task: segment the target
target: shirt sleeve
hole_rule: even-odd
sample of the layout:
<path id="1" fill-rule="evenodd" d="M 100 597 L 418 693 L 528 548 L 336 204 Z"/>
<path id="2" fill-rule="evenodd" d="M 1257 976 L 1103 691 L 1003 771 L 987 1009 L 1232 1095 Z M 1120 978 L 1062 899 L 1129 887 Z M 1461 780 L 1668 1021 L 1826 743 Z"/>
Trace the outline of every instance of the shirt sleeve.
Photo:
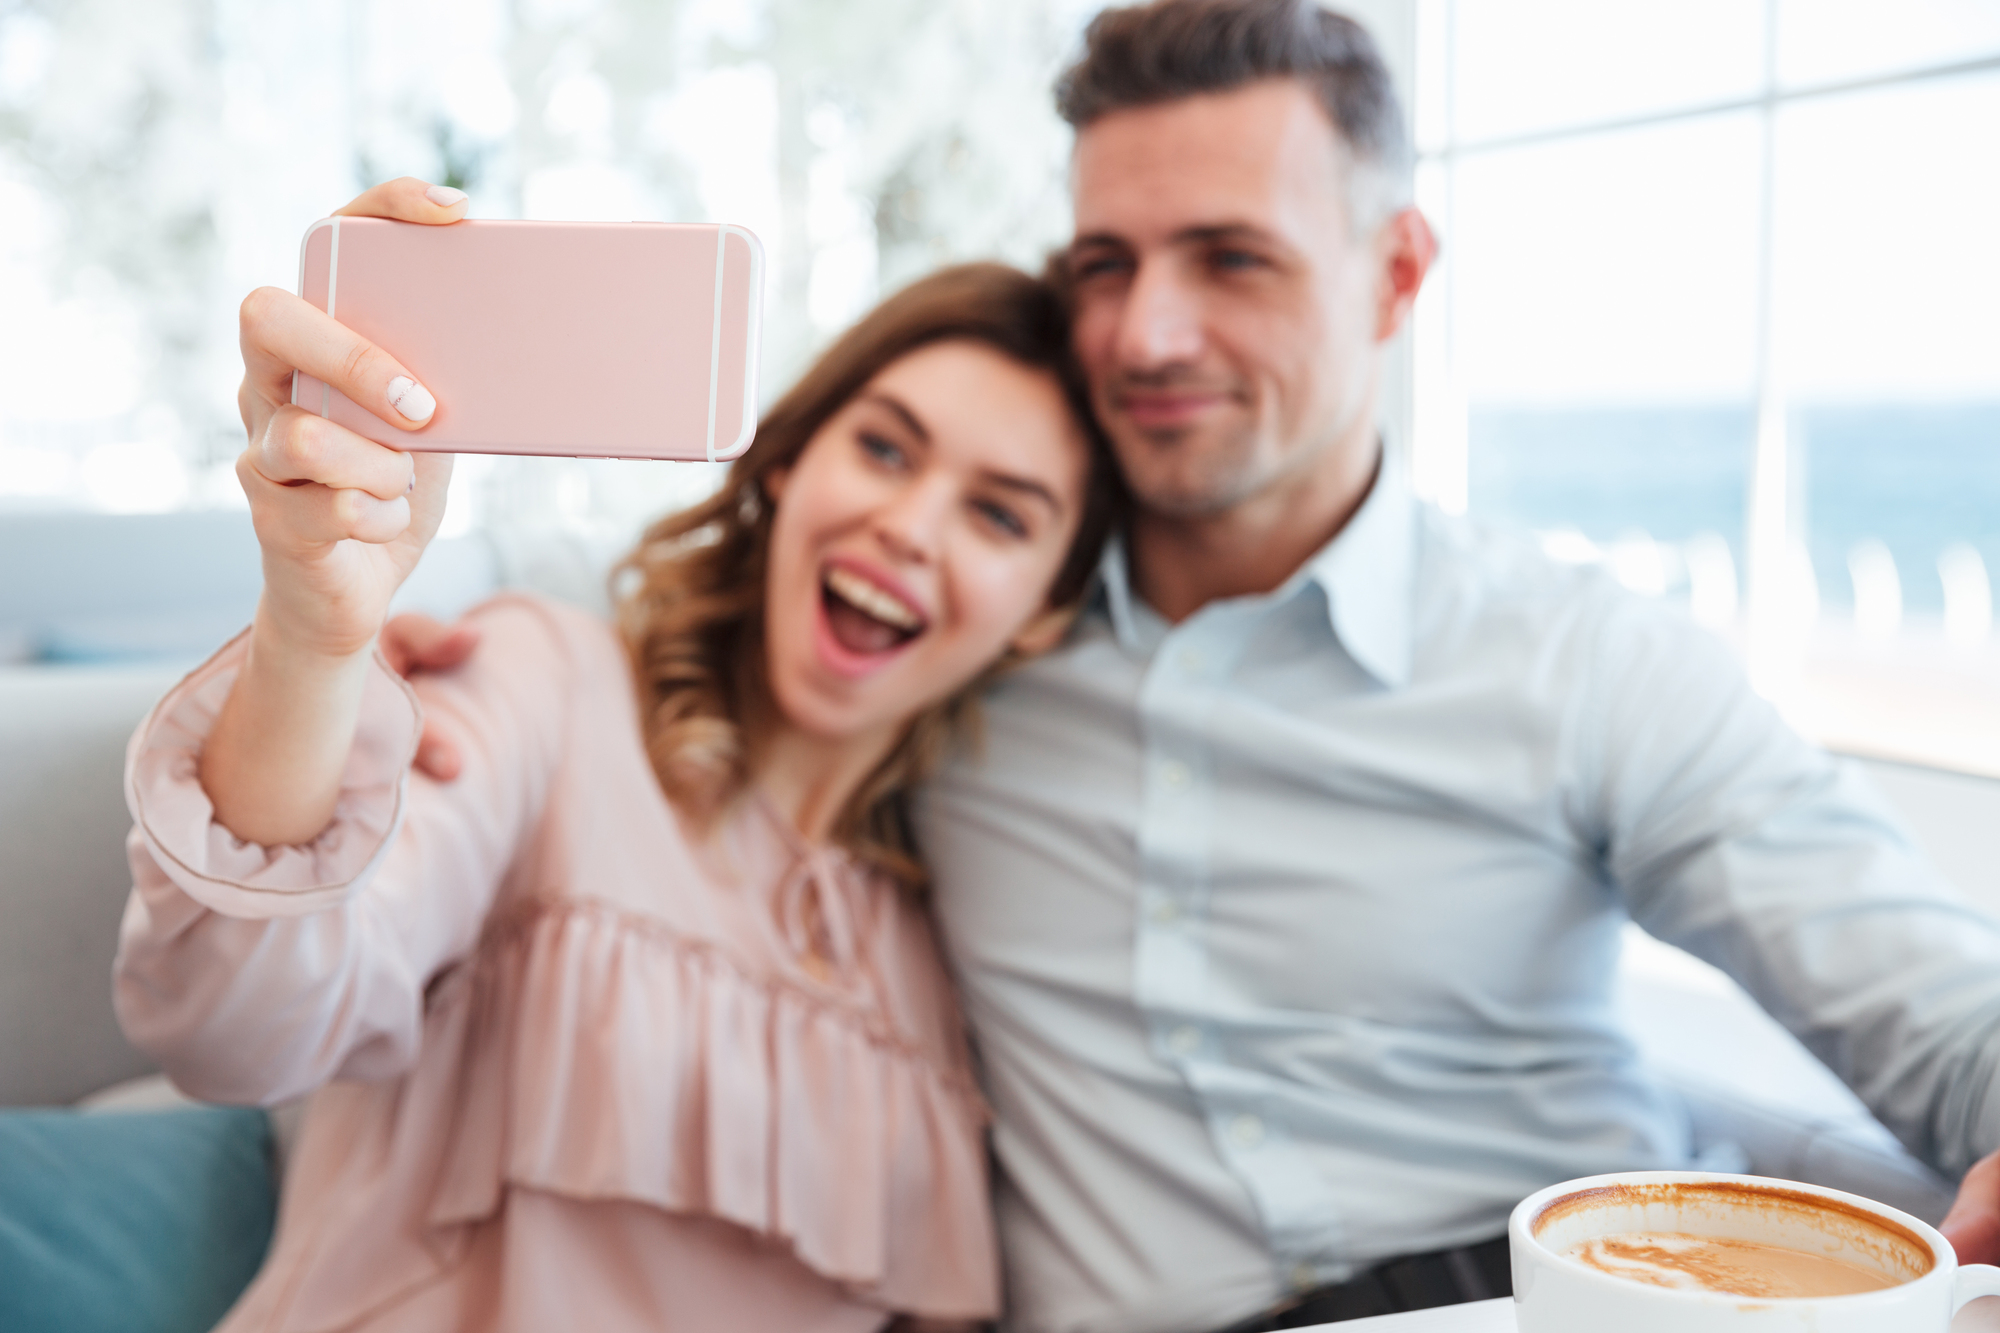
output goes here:
<path id="1" fill-rule="evenodd" d="M 114 969 L 114 1002 L 128 1039 L 157 1060 L 184 1091 L 211 1101 L 272 1104 L 295 1098 L 334 1078 L 385 1079 L 407 1071 L 417 1054 L 429 981 L 473 948 L 495 894 L 544 803 L 559 757 L 570 660 L 553 613 L 526 598 L 506 598 L 475 611 L 483 643 L 465 666 L 409 684 L 374 660 L 332 823 L 304 846 L 268 847 L 242 841 L 217 822 L 197 773 L 199 751 L 241 667 L 248 636 L 240 636 L 167 694 L 142 724 L 127 752 L 126 795 L 135 824 L 127 843 L 134 878 Z M 435 783 L 409 767 L 427 713 L 445 719 L 466 753 L 463 773 L 452 783 Z"/>
<path id="2" fill-rule="evenodd" d="M 1724 644 L 1669 611 L 1620 597 L 1598 621 L 1577 729 L 1582 822 L 1636 922 L 1726 971 L 1837 1074 L 1915 1154 L 1954 1176 L 2000 1145 L 2000 1099 L 1990 1095 L 2000 1077 L 2000 923 L 1971 905 L 1929 865 L 1909 834 L 1856 767 L 1804 741 L 1754 692 Z"/>

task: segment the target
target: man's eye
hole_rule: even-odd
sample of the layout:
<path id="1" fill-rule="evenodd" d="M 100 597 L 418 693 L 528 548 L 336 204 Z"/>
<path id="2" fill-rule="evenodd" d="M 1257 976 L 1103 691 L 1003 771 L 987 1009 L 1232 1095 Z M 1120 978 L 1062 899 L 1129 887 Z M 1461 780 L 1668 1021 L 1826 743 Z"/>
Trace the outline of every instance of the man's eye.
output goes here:
<path id="1" fill-rule="evenodd" d="M 1076 280 L 1085 280 L 1119 274 L 1129 271 L 1130 262 L 1119 256 L 1093 256 L 1072 262 L 1071 270 Z"/>
<path id="2" fill-rule="evenodd" d="M 905 451 L 892 441 L 883 436 L 870 432 L 862 432 L 859 437 L 860 447 L 870 458 L 880 463 L 891 466 L 900 466 L 908 459 Z"/>
<path id="3" fill-rule="evenodd" d="M 973 506 L 975 511 L 991 526 L 1009 536 L 1022 537 L 1027 535 L 1027 526 L 1016 513 L 1005 505 L 993 500 L 976 500 Z"/>
<path id="4" fill-rule="evenodd" d="M 1225 249 L 1212 252 L 1211 263 L 1218 269 L 1226 271 L 1244 271 L 1264 266 L 1262 257 L 1248 251 L 1235 249 Z"/>

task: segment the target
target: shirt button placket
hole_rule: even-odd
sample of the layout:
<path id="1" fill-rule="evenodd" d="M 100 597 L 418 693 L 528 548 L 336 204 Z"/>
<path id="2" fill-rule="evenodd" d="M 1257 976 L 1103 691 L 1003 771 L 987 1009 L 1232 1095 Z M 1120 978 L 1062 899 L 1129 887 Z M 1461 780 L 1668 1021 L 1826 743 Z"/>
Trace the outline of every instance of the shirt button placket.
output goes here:
<path id="1" fill-rule="evenodd" d="M 1210 909 L 1213 826 L 1212 738 L 1223 723 L 1217 712 L 1245 644 L 1255 629 L 1247 608 L 1211 607 L 1170 633 L 1155 655 L 1140 696 L 1144 774 L 1140 828 L 1142 889 L 1134 977 L 1137 1003 L 1148 1021 L 1160 1057 L 1176 1067 L 1203 1113 L 1222 1163 L 1252 1195 L 1268 1229 L 1270 1251 L 1297 1284 L 1317 1285 L 1320 1270 L 1312 1260 L 1339 1225 L 1325 1210 L 1325 1191 L 1305 1168 L 1289 1136 L 1263 1112 L 1263 1076 L 1230 1062 L 1234 1044 L 1227 1023 L 1215 1015 L 1208 992 L 1208 936 L 1201 928 Z"/>
<path id="2" fill-rule="evenodd" d="M 1237 1147 L 1247 1150 L 1258 1148 L 1264 1142 L 1266 1131 L 1263 1120 L 1254 1114 L 1242 1113 L 1231 1118 L 1228 1125 L 1228 1132 L 1232 1141 Z"/>
<path id="3" fill-rule="evenodd" d="M 1207 890 L 1210 795 L 1205 779 L 1206 745 L 1199 728 L 1213 702 L 1199 671 L 1214 655 L 1191 640 L 1198 626 L 1171 631 L 1155 653 L 1139 695 L 1143 741 L 1142 802 L 1138 829 L 1141 875 L 1134 966 L 1135 1001 L 1150 1020 L 1157 1052 L 1170 1061 L 1198 1058 L 1204 1045 L 1200 1027 L 1187 1019 L 1198 1012 L 1206 987 L 1207 962 L 1200 928 Z"/>

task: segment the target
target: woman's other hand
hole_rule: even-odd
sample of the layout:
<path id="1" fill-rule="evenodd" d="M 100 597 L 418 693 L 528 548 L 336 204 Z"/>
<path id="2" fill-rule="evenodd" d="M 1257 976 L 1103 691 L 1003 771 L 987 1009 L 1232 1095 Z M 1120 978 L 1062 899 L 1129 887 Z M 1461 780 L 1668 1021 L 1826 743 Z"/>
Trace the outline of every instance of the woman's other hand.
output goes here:
<path id="1" fill-rule="evenodd" d="M 238 401 L 249 438 L 237 466 L 262 551 L 264 586 L 242 669 L 202 751 L 199 775 L 219 821 L 239 838 L 265 845 L 299 844 L 313 839 L 331 821 L 358 721 L 370 648 L 393 598 L 442 520 L 451 465 L 449 455 L 406 453 L 384 446 L 290 404 L 294 370 L 319 378 L 392 426 L 419 431 L 436 412 L 434 398 L 400 362 L 294 294 L 268 286 L 251 293 L 241 307 L 241 348 L 246 370 Z M 463 218 L 465 194 L 408 178 L 374 187 L 339 211 L 340 215 L 385 217 L 440 226 Z"/>

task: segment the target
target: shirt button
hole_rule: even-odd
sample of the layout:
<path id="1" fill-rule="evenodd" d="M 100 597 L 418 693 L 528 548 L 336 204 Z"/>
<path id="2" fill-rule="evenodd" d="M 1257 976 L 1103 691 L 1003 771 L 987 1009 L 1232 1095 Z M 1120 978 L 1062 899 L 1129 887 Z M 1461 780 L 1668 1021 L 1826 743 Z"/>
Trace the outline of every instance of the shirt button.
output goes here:
<path id="1" fill-rule="evenodd" d="M 1289 1277 L 1290 1283 L 1294 1292 L 1302 1293 L 1312 1290 L 1318 1283 L 1317 1273 L 1309 1264 L 1299 1263 L 1292 1268 Z"/>
<path id="2" fill-rule="evenodd" d="M 1191 779 L 1191 772 L 1187 765 L 1178 761 L 1169 761 L 1162 765 L 1161 772 L 1162 778 L 1169 786 L 1177 788 L 1185 787 Z"/>
<path id="3" fill-rule="evenodd" d="M 1194 649 L 1185 649 L 1178 656 L 1178 663 L 1182 670 L 1188 673 L 1193 674 L 1200 672 L 1204 664 L 1204 659 L 1201 653 Z"/>
<path id="4" fill-rule="evenodd" d="M 1193 1054 L 1201 1045 L 1201 1031 L 1192 1024 L 1184 1024 L 1174 1028 L 1169 1035 L 1169 1047 L 1176 1054 L 1184 1056 Z"/>
<path id="5" fill-rule="evenodd" d="M 1259 1117 L 1248 1113 L 1238 1115 L 1230 1122 L 1229 1129 L 1230 1136 L 1237 1145 L 1246 1149 L 1256 1147 L 1263 1141 L 1265 1134 L 1265 1125 Z"/>
<path id="6" fill-rule="evenodd" d="M 1181 917 L 1181 907 L 1177 901 L 1169 897 L 1161 897 L 1154 901 L 1148 914 L 1156 924 L 1170 925 Z"/>

